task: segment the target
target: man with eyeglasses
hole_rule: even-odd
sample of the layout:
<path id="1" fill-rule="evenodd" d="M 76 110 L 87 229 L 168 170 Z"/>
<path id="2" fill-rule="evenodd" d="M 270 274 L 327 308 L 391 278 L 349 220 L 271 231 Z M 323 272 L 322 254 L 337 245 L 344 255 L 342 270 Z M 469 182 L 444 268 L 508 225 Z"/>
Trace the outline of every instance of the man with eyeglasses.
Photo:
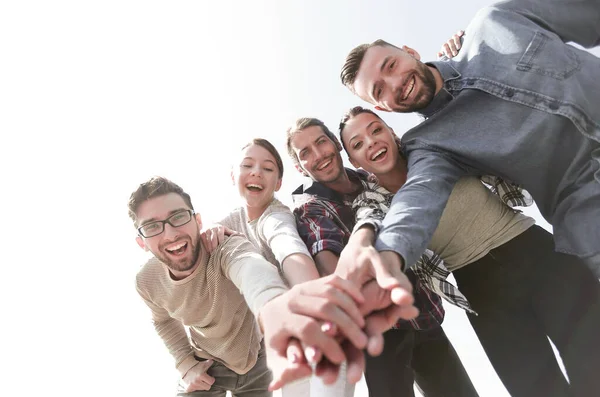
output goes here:
<path id="1" fill-rule="evenodd" d="M 200 236 L 201 215 L 194 212 L 190 196 L 174 183 L 157 176 L 142 184 L 131 194 L 128 209 L 138 233 L 136 240 L 139 246 L 155 255 L 139 271 L 136 278 L 137 291 L 151 310 L 154 327 L 174 358 L 181 377 L 177 395 L 214 396 L 225 397 L 227 390 L 240 397 L 254 397 L 271 396 L 272 376 L 266 364 L 266 355 L 279 380 L 292 375 L 298 377 L 310 375 L 311 369 L 305 362 L 287 367 L 286 347 L 290 338 L 295 338 L 317 349 L 338 365 L 345 358 L 332 333 L 328 336 L 321 323 L 330 321 L 353 343 L 364 348 L 368 337 L 361 331 L 364 321 L 356 303 L 363 298 L 357 287 L 348 281 L 332 276 L 301 284 L 288 291 L 276 268 L 264 259 L 245 237 L 238 235 L 228 237 L 209 255 Z M 384 325 L 374 333 L 381 334 L 389 325 Z M 381 308 L 390 305 L 384 296 Z M 363 308 L 368 312 L 380 307 Z M 410 306 L 413 301 L 407 300 L 406 305 Z"/>

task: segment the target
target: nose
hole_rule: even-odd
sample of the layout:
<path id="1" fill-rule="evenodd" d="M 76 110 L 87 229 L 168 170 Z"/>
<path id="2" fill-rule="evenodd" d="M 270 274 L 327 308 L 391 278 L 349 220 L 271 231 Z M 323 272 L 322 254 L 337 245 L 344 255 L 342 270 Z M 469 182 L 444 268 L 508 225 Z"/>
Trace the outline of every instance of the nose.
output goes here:
<path id="1" fill-rule="evenodd" d="M 175 240 L 178 236 L 178 231 L 176 227 L 174 227 L 167 223 L 165 223 L 164 228 L 163 234 L 164 239 L 169 240 Z"/>
<path id="2" fill-rule="evenodd" d="M 251 175 L 256 176 L 260 176 L 262 175 L 262 171 L 260 166 L 258 165 L 254 165 L 251 169 L 250 171 Z"/>
<path id="3" fill-rule="evenodd" d="M 365 138 L 365 145 L 369 148 L 371 148 L 375 143 L 375 141 L 373 140 L 371 135 L 367 135 Z"/>
<path id="4" fill-rule="evenodd" d="M 317 160 L 319 160 L 324 156 L 324 152 L 321 148 L 317 147 L 315 147 L 314 150 L 315 156 Z"/>

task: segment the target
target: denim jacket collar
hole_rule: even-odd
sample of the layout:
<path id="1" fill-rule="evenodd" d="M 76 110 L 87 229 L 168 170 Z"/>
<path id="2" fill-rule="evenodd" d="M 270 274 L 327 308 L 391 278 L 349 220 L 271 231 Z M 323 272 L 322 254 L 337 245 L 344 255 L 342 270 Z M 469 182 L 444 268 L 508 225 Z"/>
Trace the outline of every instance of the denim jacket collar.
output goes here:
<path id="1" fill-rule="evenodd" d="M 424 117 L 426 118 L 430 117 L 443 108 L 455 97 L 447 91 L 443 86 L 442 88 L 434 97 L 432 101 L 429 105 L 418 112 Z M 444 82 L 444 83 L 450 80 L 456 79 L 461 77 L 461 74 L 451 65 L 447 62 L 430 62 L 425 65 L 435 67 L 440 73 Z"/>

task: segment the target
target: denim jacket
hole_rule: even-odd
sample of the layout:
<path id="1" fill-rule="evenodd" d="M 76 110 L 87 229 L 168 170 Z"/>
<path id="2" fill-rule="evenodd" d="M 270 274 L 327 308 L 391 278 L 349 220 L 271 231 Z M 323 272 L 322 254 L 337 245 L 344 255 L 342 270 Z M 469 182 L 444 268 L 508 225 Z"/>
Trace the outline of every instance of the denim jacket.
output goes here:
<path id="1" fill-rule="evenodd" d="M 427 119 L 401 137 L 408 160 L 408 181 L 395 196 L 376 243 L 376 249 L 397 251 L 411 267 L 426 247 L 435 229 L 455 182 L 464 175 L 496 175 L 521 185 L 531 193 L 542 214 L 553 226 L 557 250 L 582 257 L 594 255 L 600 252 L 600 119 L 600 58 L 563 42 L 569 40 L 588 47 L 600 44 L 600 0 L 530 0 L 503 2 L 480 10 L 465 31 L 464 43 L 458 56 L 450 60 L 430 63 L 443 75 L 444 87 L 421 113 Z"/>

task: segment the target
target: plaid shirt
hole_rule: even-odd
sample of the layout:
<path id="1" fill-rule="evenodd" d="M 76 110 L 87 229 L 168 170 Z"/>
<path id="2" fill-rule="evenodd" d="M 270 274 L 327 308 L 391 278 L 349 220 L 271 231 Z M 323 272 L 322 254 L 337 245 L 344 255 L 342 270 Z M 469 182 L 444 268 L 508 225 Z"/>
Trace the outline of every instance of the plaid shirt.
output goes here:
<path id="1" fill-rule="evenodd" d="M 308 181 L 293 192 L 294 204 L 296 208 L 294 210 L 299 234 L 313 256 L 325 250 L 331 251 L 339 256 L 349 239 L 355 224 L 355 217 L 352 207 L 353 198 L 362 191 L 368 177 L 367 172 L 345 169 L 350 179 L 356 182 L 360 182 L 361 188 L 352 195 L 344 195 L 326 187 L 318 182 Z M 400 328 L 429 329 L 439 326 L 443 321 L 445 313 L 440 297 L 424 287 L 413 270 L 408 270 L 407 277 L 412 281 L 416 307 L 420 312 L 418 317 L 410 321 L 400 320 L 393 328 Z"/>
<path id="2" fill-rule="evenodd" d="M 441 258 L 427 249 L 413 268 L 415 273 L 425 286 L 451 303 L 471 313 L 477 314 L 471 308 L 466 298 L 457 288 L 446 280 L 449 273 Z M 355 213 L 357 222 L 354 229 L 357 229 L 365 224 L 369 224 L 379 230 L 383 219 L 388 211 L 394 194 L 390 192 L 375 182 L 363 181 L 363 192 L 356 197 L 352 205 Z M 481 178 L 482 182 L 506 204 L 511 206 L 530 206 L 533 202 L 529 193 L 515 184 L 496 177 L 486 176 Z"/>

